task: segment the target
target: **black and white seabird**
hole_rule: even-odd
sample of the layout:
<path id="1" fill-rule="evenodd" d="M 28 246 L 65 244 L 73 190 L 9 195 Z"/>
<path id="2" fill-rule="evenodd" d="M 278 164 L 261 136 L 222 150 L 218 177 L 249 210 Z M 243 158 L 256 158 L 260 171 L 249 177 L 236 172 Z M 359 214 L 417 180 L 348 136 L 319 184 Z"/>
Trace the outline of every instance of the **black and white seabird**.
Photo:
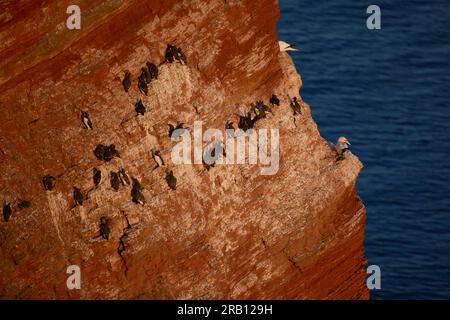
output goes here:
<path id="1" fill-rule="evenodd" d="M 112 171 L 111 170 L 110 177 L 110 183 L 112 188 L 116 191 L 118 191 L 120 186 L 120 180 L 119 176 L 116 172 Z"/>
<path id="2" fill-rule="evenodd" d="M 267 106 L 262 102 L 264 101 L 257 101 L 256 104 L 252 104 L 251 107 L 249 114 L 250 117 L 254 124 L 255 122 L 259 120 L 265 118 L 266 118 L 267 112 L 271 112 L 271 111 L 268 106 Z"/>
<path id="3" fill-rule="evenodd" d="M 93 128 L 93 126 L 88 113 L 84 111 L 82 111 L 81 114 L 81 119 L 84 125 L 87 129 L 92 130 Z"/>
<path id="4" fill-rule="evenodd" d="M 12 209 L 11 208 L 10 203 L 5 200 L 3 203 L 3 217 L 5 222 L 8 222 L 10 217 L 12 213 Z"/>
<path id="5" fill-rule="evenodd" d="M 260 100 L 256 102 L 256 108 L 262 112 L 264 112 L 266 114 L 269 112 L 273 114 L 273 113 L 270 107 L 264 104 L 265 103 L 261 100 Z"/>
<path id="6" fill-rule="evenodd" d="M 45 190 L 48 191 L 52 191 L 56 184 L 56 180 L 53 176 L 49 175 L 45 175 L 42 180 L 44 187 Z"/>
<path id="7" fill-rule="evenodd" d="M 251 115 L 249 114 L 245 115 L 239 115 L 238 114 L 239 118 L 238 128 L 244 131 L 246 131 L 253 128 L 254 125 L 254 121 L 251 119 Z"/>
<path id="8" fill-rule="evenodd" d="M 173 175 L 173 171 L 171 170 L 166 170 L 165 175 L 165 179 L 168 185 L 172 190 L 176 190 L 177 180 L 175 176 Z"/>
<path id="9" fill-rule="evenodd" d="M 158 68 L 155 64 L 147 62 L 146 65 L 151 77 L 151 79 L 157 79 L 159 74 L 159 72 Z"/>
<path id="10" fill-rule="evenodd" d="M 94 154 L 98 160 L 104 160 L 105 146 L 102 144 L 97 144 L 94 150 Z"/>
<path id="11" fill-rule="evenodd" d="M 142 191 L 143 189 L 140 183 L 136 178 L 132 178 L 132 188 L 137 190 Z"/>
<path id="12" fill-rule="evenodd" d="M 346 138 L 341 136 L 341 137 L 338 138 L 335 148 L 337 155 L 337 160 L 342 160 L 344 157 L 345 152 L 349 149 L 350 143 Z"/>
<path id="13" fill-rule="evenodd" d="M 26 200 L 22 199 L 18 201 L 18 207 L 20 210 L 28 208 L 31 206 L 31 202 L 28 200 Z"/>
<path id="14" fill-rule="evenodd" d="M 116 149 L 114 144 L 111 144 L 105 148 L 104 159 L 107 162 L 111 160 L 115 157 L 121 158 L 119 153 Z"/>
<path id="15" fill-rule="evenodd" d="M 80 189 L 76 187 L 74 187 L 73 190 L 73 197 L 75 205 L 76 206 L 81 206 L 83 205 L 84 197 Z"/>
<path id="16" fill-rule="evenodd" d="M 130 180 L 124 169 L 125 168 L 120 167 L 118 171 L 119 179 L 120 177 L 120 182 L 125 186 L 130 184 Z"/>
<path id="17" fill-rule="evenodd" d="M 144 205 L 145 203 L 145 198 L 141 191 L 137 190 L 133 188 L 131 191 L 131 193 L 132 201 L 137 204 Z"/>
<path id="18" fill-rule="evenodd" d="M 151 75 L 149 71 L 146 67 L 142 67 L 141 70 L 141 77 L 145 80 L 146 84 L 149 84 L 150 83 L 152 79 Z"/>
<path id="19" fill-rule="evenodd" d="M 153 159 L 156 163 L 157 165 L 155 169 L 159 167 L 161 167 L 165 166 L 165 164 L 160 151 L 155 148 L 152 148 L 151 150 L 151 154 Z"/>
<path id="20" fill-rule="evenodd" d="M 177 59 L 179 63 L 180 61 L 180 64 L 185 65 L 187 64 L 187 60 L 186 57 L 182 51 L 181 48 L 176 48 L 175 57 L 176 61 Z"/>
<path id="21" fill-rule="evenodd" d="M 118 150 L 117 152 L 116 146 L 114 144 L 110 144 L 106 150 L 110 152 L 108 153 L 111 153 L 113 157 L 115 157 L 120 158 L 120 154 Z M 107 152 L 105 152 L 105 159 L 106 161 L 106 156 Z"/>
<path id="22" fill-rule="evenodd" d="M 270 99 L 270 101 L 269 99 L 270 104 L 279 106 L 280 105 L 280 101 L 276 95 L 274 94 L 273 94 Z"/>
<path id="23" fill-rule="evenodd" d="M 135 110 L 138 114 L 143 115 L 144 115 L 147 110 L 146 109 L 146 108 L 143 103 L 141 99 L 139 99 L 135 104 Z"/>
<path id="24" fill-rule="evenodd" d="M 98 144 L 94 150 L 94 153 L 97 158 L 97 159 L 102 160 L 108 162 L 110 161 L 115 157 L 121 158 L 119 153 L 116 149 L 114 144 L 112 144 L 108 146 L 106 146 L 102 144 Z"/>
<path id="25" fill-rule="evenodd" d="M 105 147 L 105 150 L 103 156 L 103 160 L 107 162 L 111 161 L 114 157 L 116 157 L 120 158 L 120 154 L 119 153 L 116 149 L 114 144 L 110 144 L 110 145 Z"/>
<path id="26" fill-rule="evenodd" d="M 124 77 L 122 81 L 122 84 L 126 93 L 127 93 L 131 86 L 131 73 L 129 71 L 125 71 L 125 73 Z"/>
<path id="27" fill-rule="evenodd" d="M 280 52 L 289 51 L 299 51 L 299 50 L 295 48 L 295 46 L 288 43 L 284 41 L 279 41 L 279 44 Z"/>
<path id="28" fill-rule="evenodd" d="M 138 78 L 138 87 L 141 93 L 147 96 L 148 94 L 148 86 L 144 75 L 141 72 L 141 74 Z"/>
<path id="29" fill-rule="evenodd" d="M 174 59 L 176 48 L 175 46 L 168 44 L 166 49 L 165 56 L 166 62 L 172 63 L 173 61 L 174 63 Z"/>
<path id="30" fill-rule="evenodd" d="M 138 180 L 134 178 L 132 178 L 132 182 L 131 197 L 133 202 L 137 204 L 144 205 L 145 203 L 145 198 L 143 194 L 142 193 L 143 188 L 141 186 Z"/>
<path id="31" fill-rule="evenodd" d="M 170 63 L 174 62 L 176 60 L 182 64 L 183 65 L 187 64 L 187 60 L 184 54 L 181 49 L 173 45 L 168 44 L 166 49 L 165 56 L 166 61 Z"/>
<path id="32" fill-rule="evenodd" d="M 93 181 L 95 186 L 98 186 L 101 182 L 101 180 L 102 176 L 101 171 L 96 168 L 93 168 Z"/>
<path id="33" fill-rule="evenodd" d="M 247 113 L 247 117 L 255 124 L 258 119 L 260 114 L 259 109 L 256 109 L 255 105 L 252 102 L 249 112 Z"/>
<path id="34" fill-rule="evenodd" d="M 301 107 L 296 97 L 295 97 L 291 99 L 289 95 L 288 96 L 288 97 L 290 101 L 290 106 L 292 109 L 294 113 L 294 116 L 302 113 L 301 111 Z"/>
<path id="35" fill-rule="evenodd" d="M 105 217 L 101 217 L 100 220 L 100 224 L 99 229 L 100 227 L 100 233 L 104 240 L 109 240 L 110 230 L 109 226 L 108 225 L 109 220 Z"/>

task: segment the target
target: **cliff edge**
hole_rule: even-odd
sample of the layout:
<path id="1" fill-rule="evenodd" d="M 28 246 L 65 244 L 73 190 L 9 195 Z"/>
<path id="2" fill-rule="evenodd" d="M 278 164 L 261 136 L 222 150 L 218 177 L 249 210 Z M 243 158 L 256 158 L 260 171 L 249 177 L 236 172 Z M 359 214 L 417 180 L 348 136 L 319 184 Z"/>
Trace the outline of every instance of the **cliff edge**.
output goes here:
<path id="1" fill-rule="evenodd" d="M 299 97 L 301 80 L 289 55 L 279 50 L 276 27 L 279 11 L 275 0 L 152 1 L 116 0 L 78 1 L 82 17 L 80 30 L 67 30 L 66 25 L 68 0 L 2 3 L 0 22 L 0 202 L 9 202 L 13 213 L 6 222 L 3 216 L 0 223 L 0 298 L 21 299 L 366 299 L 364 241 L 365 209 L 355 190 L 355 183 L 362 166 L 359 160 L 349 152 L 343 161 L 336 161 L 335 153 L 320 135 L 306 103 L 299 98 L 302 114 L 294 116 L 287 96 Z M 237 126 L 236 114 L 246 112 L 254 102 L 260 100 L 267 104 L 273 93 L 281 100 L 254 128 L 278 128 L 280 148 L 279 169 L 275 175 L 261 175 L 260 168 L 254 165 L 217 165 L 207 171 L 203 165 L 175 165 L 171 160 L 172 141 L 168 138 L 168 123 L 183 122 L 191 131 L 195 121 L 201 121 L 203 128 L 223 128 L 230 118 Z M 131 185 L 120 186 L 117 191 L 110 184 L 110 174 L 122 168 L 141 183 L 145 205 L 135 204 L 130 197 Z M 149 83 L 147 96 L 138 89 L 137 78 L 147 61 L 158 66 L 158 77 Z M 92 152 L 98 144 L 114 144 L 120 155 L 109 161 L 100 161 Z M 81 273 L 81 289 L 69 290 L 66 285 L 68 265 L 79 265 Z M 187 63 L 166 63 L 165 54 L 168 43 L 182 49 Z M 153 147 L 159 149 L 167 167 L 156 168 L 150 151 Z M 170 189 L 165 180 L 165 168 L 171 169 L 177 180 L 177 190 Z M 56 185 L 50 192 L 45 190 L 41 179 L 47 174 L 56 178 Z M 74 206 L 73 187 L 79 188 L 85 197 L 82 205 Z M 88 113 L 94 129 L 86 129 L 79 117 L 82 110 Z M 100 170 L 103 177 L 97 188 L 93 186 L 92 168 Z M 131 87 L 126 93 L 122 83 L 126 69 L 131 72 Z M 108 239 L 102 237 L 100 222 L 102 216 L 108 220 Z M 141 98 L 147 112 L 143 115 L 136 115 L 135 102 Z"/>

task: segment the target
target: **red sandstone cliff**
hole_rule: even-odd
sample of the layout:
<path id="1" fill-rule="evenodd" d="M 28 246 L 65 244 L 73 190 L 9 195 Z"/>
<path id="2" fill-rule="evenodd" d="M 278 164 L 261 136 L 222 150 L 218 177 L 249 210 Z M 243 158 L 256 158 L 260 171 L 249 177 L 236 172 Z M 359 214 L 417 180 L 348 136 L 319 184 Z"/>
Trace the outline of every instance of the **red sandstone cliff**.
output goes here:
<path id="1" fill-rule="evenodd" d="M 0 297 L 24 299 L 85 298 L 180 299 L 349 299 L 366 298 L 363 245 L 365 210 L 355 191 L 355 182 L 363 165 L 351 153 L 342 161 L 336 162 L 334 153 L 320 135 L 306 103 L 301 102 L 303 114 L 295 121 L 286 95 L 297 96 L 302 82 L 288 54 L 279 52 L 275 29 L 278 16 L 277 3 L 272 0 L 250 1 L 166 1 L 108 0 L 78 1 L 82 12 L 82 30 L 69 30 L 65 27 L 66 9 L 73 1 L 40 0 L 31 2 L 15 1 L 0 4 L 0 201 L 12 202 L 13 212 L 8 222 L 0 221 Z M 204 128 L 223 128 L 228 117 L 258 100 L 266 101 L 276 92 L 282 103 L 255 127 L 280 129 L 280 169 L 275 176 L 262 176 L 257 166 L 217 166 L 208 172 L 200 165 L 174 166 L 170 160 L 171 142 L 167 135 L 167 124 L 179 120 L 191 127 L 195 120 L 202 120 Z M 187 65 L 165 63 L 160 66 L 158 79 L 152 81 L 147 98 L 137 91 L 136 77 L 146 61 L 162 64 L 167 43 L 174 43 L 185 52 Z M 120 166 L 142 183 L 146 206 L 135 205 L 130 199 L 130 187 L 123 187 L 117 192 L 110 187 L 107 174 Z M 152 147 L 159 148 L 178 180 L 177 191 L 170 190 L 165 182 L 163 168 L 155 169 L 150 153 Z M 122 156 L 107 163 L 97 160 L 92 151 L 98 143 L 115 144 Z M 82 290 L 68 290 L 66 268 L 73 264 L 81 266 Z M 84 193 L 91 190 L 82 207 L 73 207 L 72 186 L 79 186 Z M 99 238 L 99 219 L 104 216 L 110 220 L 110 240 Z M 49 193 L 43 189 L 42 178 L 46 173 L 57 177 L 56 188 Z M 92 170 L 95 166 L 103 171 L 104 179 L 98 188 L 92 189 Z M 150 110 L 142 117 L 135 116 L 134 103 L 139 96 Z M 85 130 L 80 121 L 80 110 L 88 111 L 95 130 Z M 127 94 L 121 83 L 125 69 L 132 73 L 132 87 Z M 30 208 L 17 210 L 18 199 L 31 200 Z"/>

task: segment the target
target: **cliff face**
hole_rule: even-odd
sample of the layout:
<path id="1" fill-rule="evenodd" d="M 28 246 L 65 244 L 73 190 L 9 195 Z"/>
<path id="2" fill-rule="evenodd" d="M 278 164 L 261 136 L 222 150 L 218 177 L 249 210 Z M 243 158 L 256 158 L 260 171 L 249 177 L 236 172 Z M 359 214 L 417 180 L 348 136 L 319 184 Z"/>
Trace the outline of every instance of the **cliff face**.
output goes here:
<path id="1" fill-rule="evenodd" d="M 300 100 L 302 114 L 294 118 L 287 95 L 297 97 L 302 83 L 289 56 L 279 51 L 275 29 L 278 16 L 277 3 L 272 0 L 250 1 L 126 1 L 112 0 L 78 1 L 82 15 L 82 30 L 69 30 L 65 27 L 66 9 L 72 1 L 14 1 L 2 5 L 0 20 L 0 202 L 9 201 L 13 210 L 10 220 L 0 222 L 0 297 L 26 299 L 106 298 L 205 299 L 339 299 L 366 298 L 363 245 L 365 210 L 355 191 L 355 181 L 363 165 L 350 152 L 343 161 L 336 161 L 334 152 L 320 135 L 306 103 Z M 173 144 L 168 137 L 168 123 L 182 122 L 192 129 L 194 121 L 202 121 L 204 128 L 223 128 L 230 117 L 237 123 L 235 113 L 247 111 L 251 103 L 261 99 L 267 104 L 273 92 L 281 99 L 280 105 L 256 124 L 256 128 L 277 128 L 280 135 L 280 168 L 275 175 L 260 175 L 260 167 L 252 165 L 218 165 L 208 171 L 201 165 L 173 165 L 170 155 Z M 140 181 L 146 201 L 144 206 L 132 203 L 129 185 L 116 191 L 110 187 L 109 174 L 120 167 Z M 159 65 L 159 77 L 150 83 L 148 97 L 139 92 L 136 83 L 138 74 L 147 61 Z M 177 190 L 170 190 L 164 178 L 164 168 L 156 168 L 150 150 L 157 147 L 178 181 Z M 92 152 L 98 143 L 115 145 L 121 156 L 109 162 L 99 161 Z M 164 53 L 169 43 L 182 48 L 188 64 L 164 63 Z M 81 290 L 67 290 L 68 265 L 79 265 L 81 270 Z M 78 187 L 87 196 L 82 206 L 73 206 L 72 187 Z M 44 191 L 41 178 L 48 173 L 57 178 L 54 191 Z M 99 236 L 100 217 L 106 217 L 111 231 L 108 241 Z M 94 130 L 86 130 L 80 120 L 80 110 L 88 111 Z M 103 179 L 99 187 L 93 188 L 92 173 L 94 166 L 102 171 Z M 132 85 L 127 94 L 121 84 L 125 69 L 131 72 Z M 133 105 L 139 97 L 149 111 L 143 116 L 137 116 Z M 19 210 L 19 199 L 30 200 L 31 207 Z"/>

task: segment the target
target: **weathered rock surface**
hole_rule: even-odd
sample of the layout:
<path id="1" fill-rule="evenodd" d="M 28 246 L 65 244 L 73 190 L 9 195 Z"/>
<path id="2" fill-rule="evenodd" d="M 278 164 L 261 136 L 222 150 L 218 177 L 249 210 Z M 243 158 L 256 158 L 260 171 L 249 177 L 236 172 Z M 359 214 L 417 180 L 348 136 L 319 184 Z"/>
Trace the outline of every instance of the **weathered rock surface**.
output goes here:
<path id="1" fill-rule="evenodd" d="M 79 1 L 82 13 L 82 30 L 68 30 L 65 26 L 67 1 L 3 1 L 0 12 L 0 200 L 12 202 L 13 213 L 8 222 L 0 221 L 0 297 L 24 299 L 86 298 L 179 299 L 345 299 L 366 298 L 363 243 L 365 210 L 355 191 L 355 183 L 362 166 L 358 159 L 349 153 L 343 161 L 336 162 L 334 153 L 319 133 L 306 103 L 301 102 L 303 114 L 294 120 L 287 96 L 297 96 L 302 83 L 289 56 L 279 51 L 275 29 L 278 16 L 277 3 L 272 0 L 250 1 L 136 1 L 103 0 Z M 274 92 L 282 102 L 268 117 L 257 123 L 256 128 L 278 128 L 280 132 L 280 168 L 276 175 L 262 176 L 257 165 L 216 166 L 207 172 L 201 165 L 173 165 L 170 159 L 172 143 L 168 137 L 168 123 L 183 122 L 191 128 L 195 120 L 203 120 L 203 128 L 224 128 L 227 119 L 249 108 L 250 102 L 269 99 Z M 109 171 L 117 171 L 120 166 L 140 181 L 146 201 L 144 207 L 131 202 L 130 185 L 114 191 L 109 184 Z M 148 96 L 142 96 L 136 85 L 137 76 L 147 61 L 159 65 L 159 77 L 150 84 Z M 176 190 L 171 190 L 164 181 L 164 168 L 156 169 L 149 150 L 158 148 L 179 182 Z M 188 65 L 164 63 L 164 50 L 170 42 L 184 50 Z M 109 162 L 99 161 L 92 152 L 98 143 L 115 145 L 121 156 Z M 66 268 L 73 264 L 80 266 L 82 275 L 81 290 L 68 290 Z M 75 185 L 88 195 L 83 205 L 74 208 L 72 194 Z M 100 236 L 99 225 L 101 216 L 109 219 L 111 232 L 107 241 Z M 47 173 L 57 177 L 55 190 L 45 192 L 41 179 Z M 126 94 L 121 84 L 125 69 L 132 73 L 132 88 Z M 133 105 L 140 97 L 149 111 L 143 116 L 136 116 Z M 80 120 L 81 109 L 89 113 L 94 129 L 86 130 Z M 92 171 L 95 166 L 102 171 L 103 179 L 98 188 L 93 186 Z M 18 210 L 19 198 L 31 201 L 30 208 Z"/>

